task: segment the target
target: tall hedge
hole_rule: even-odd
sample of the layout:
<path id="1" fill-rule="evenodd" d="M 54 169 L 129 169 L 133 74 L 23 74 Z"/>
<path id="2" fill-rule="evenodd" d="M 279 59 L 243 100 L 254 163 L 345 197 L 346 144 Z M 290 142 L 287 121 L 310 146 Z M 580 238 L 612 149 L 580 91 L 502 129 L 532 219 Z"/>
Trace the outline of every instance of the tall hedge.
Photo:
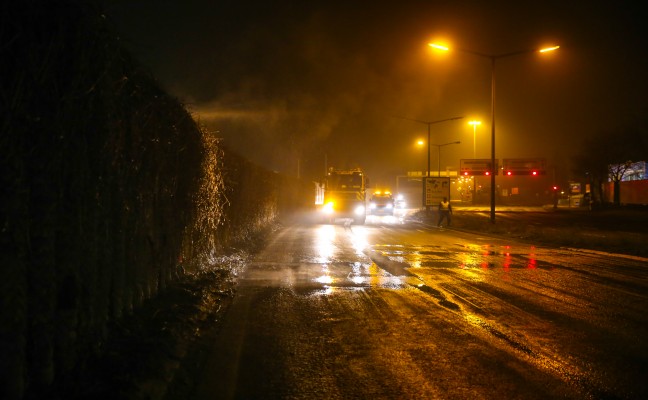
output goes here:
<path id="1" fill-rule="evenodd" d="M 154 79 L 123 50 L 98 10 L 84 2 L 64 1 L 4 1 L 0 15 L 0 105 L 2 120 L 0 127 L 0 224 L 1 264 L 0 289 L 0 399 L 22 398 L 27 389 L 47 387 L 59 374 L 82 363 L 87 355 L 100 351 L 107 324 L 163 290 L 177 271 L 184 244 L 198 231 L 214 230 L 221 222 L 223 181 L 218 172 L 217 143 L 201 130 L 179 102 L 162 91 Z M 202 250 L 194 245 L 185 258 Z"/>
<path id="2" fill-rule="evenodd" d="M 272 223 L 283 213 L 307 206 L 311 199 L 308 184 L 260 168 L 219 146 L 217 139 L 199 127 L 179 101 L 161 90 L 154 78 L 124 51 L 97 7 L 81 0 L 11 0 L 0 3 L 0 235 L 0 399 L 20 399 L 31 392 L 35 398 L 61 375 L 88 362 L 90 355 L 100 354 L 110 324 L 165 289 L 181 272 L 208 260 L 214 253 L 252 236 Z"/>

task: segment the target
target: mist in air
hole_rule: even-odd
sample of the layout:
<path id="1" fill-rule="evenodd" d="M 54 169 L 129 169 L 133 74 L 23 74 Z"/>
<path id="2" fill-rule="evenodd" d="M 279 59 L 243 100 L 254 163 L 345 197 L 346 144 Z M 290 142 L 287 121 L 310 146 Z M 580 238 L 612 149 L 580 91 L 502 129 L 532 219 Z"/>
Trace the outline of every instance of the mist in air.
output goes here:
<path id="1" fill-rule="evenodd" d="M 459 47 L 494 55 L 559 43 L 562 49 L 548 58 L 530 54 L 497 61 L 496 128 L 497 158 L 546 157 L 549 163 L 566 170 L 583 137 L 626 124 L 643 111 L 641 96 L 646 89 L 646 78 L 638 78 L 647 61 L 625 48 L 604 45 L 624 41 L 638 47 L 643 27 L 631 23 L 632 10 L 608 10 L 604 17 L 594 5 L 583 8 L 575 22 L 574 7 L 561 3 L 539 10 L 505 3 L 456 5 L 443 2 L 401 2 L 398 6 L 341 4 L 326 2 L 283 2 L 244 7 L 235 3 L 199 1 L 180 4 L 110 1 L 106 7 L 124 41 L 170 92 L 182 100 L 201 123 L 232 150 L 270 169 L 315 180 L 327 166 L 361 167 L 377 181 L 393 182 L 394 176 L 427 168 L 426 146 L 416 146 L 416 140 L 427 138 L 427 125 L 410 120 L 433 121 L 458 116 L 465 118 L 430 126 L 431 144 L 461 141 L 459 145 L 442 147 L 440 163 L 436 148 L 429 156 L 434 167 L 457 169 L 460 158 L 490 158 L 491 68 L 489 60 L 460 53 L 436 54 L 426 44 L 439 38 Z M 467 122 L 475 119 L 483 121 L 476 131 Z M 607 22 L 605 32 L 600 31 L 602 18 Z M 628 64 L 628 55 L 641 58 Z"/>

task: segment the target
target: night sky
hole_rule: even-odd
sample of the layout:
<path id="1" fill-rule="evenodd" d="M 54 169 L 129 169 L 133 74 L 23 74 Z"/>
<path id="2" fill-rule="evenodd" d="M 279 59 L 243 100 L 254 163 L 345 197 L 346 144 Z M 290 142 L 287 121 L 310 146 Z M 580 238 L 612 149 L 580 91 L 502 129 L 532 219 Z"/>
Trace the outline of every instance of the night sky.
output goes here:
<path id="1" fill-rule="evenodd" d="M 497 158 L 546 157 L 548 164 L 568 175 L 572 156 L 578 152 L 583 137 L 601 132 L 614 132 L 645 119 L 648 69 L 646 14 L 638 2 L 558 1 L 529 2 L 407 1 L 382 2 L 288 1 L 260 2 L 191 0 L 175 1 L 151 0 L 105 0 L 106 14 L 125 44 L 170 93 L 178 97 L 204 126 L 223 139 L 227 147 L 270 169 L 296 175 L 313 180 L 326 166 L 364 168 L 377 185 L 393 185 L 396 175 L 426 168 L 426 152 L 414 143 L 427 135 L 427 126 L 404 118 L 432 121 L 459 116 L 465 119 L 431 125 L 432 145 L 461 140 L 461 144 L 442 147 L 441 168 L 458 168 L 460 158 L 473 158 L 473 129 L 467 122 L 476 118 L 483 122 L 477 130 L 477 158 L 490 158 L 490 60 L 461 53 L 434 53 L 427 43 L 440 40 L 462 49 L 493 55 L 560 44 L 560 50 L 546 55 L 531 53 L 496 61 L 497 87 Z M 431 158 L 433 169 L 437 166 L 437 150 L 433 147 Z"/>

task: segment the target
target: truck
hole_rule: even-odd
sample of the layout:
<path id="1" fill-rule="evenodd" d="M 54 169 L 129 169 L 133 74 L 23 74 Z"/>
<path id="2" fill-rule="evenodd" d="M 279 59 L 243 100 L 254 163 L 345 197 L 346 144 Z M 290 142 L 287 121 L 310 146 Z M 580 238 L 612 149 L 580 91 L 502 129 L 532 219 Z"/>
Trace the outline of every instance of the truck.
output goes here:
<path id="1" fill-rule="evenodd" d="M 316 200 L 315 202 L 321 221 L 325 223 L 334 223 L 336 219 L 351 219 L 353 224 L 364 224 L 366 219 L 366 191 L 368 182 L 366 176 L 360 168 L 345 170 L 341 170 L 333 168 L 329 168 L 325 177 L 320 181 L 316 183 Z"/>

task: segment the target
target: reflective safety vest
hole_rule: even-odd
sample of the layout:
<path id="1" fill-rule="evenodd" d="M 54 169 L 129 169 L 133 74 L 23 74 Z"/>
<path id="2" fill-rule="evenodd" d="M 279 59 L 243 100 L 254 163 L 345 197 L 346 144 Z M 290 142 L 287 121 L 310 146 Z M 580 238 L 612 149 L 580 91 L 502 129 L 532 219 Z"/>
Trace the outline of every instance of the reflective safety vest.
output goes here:
<path id="1" fill-rule="evenodd" d="M 439 209 L 445 211 L 449 211 L 450 203 L 448 202 L 440 202 L 439 207 Z"/>

